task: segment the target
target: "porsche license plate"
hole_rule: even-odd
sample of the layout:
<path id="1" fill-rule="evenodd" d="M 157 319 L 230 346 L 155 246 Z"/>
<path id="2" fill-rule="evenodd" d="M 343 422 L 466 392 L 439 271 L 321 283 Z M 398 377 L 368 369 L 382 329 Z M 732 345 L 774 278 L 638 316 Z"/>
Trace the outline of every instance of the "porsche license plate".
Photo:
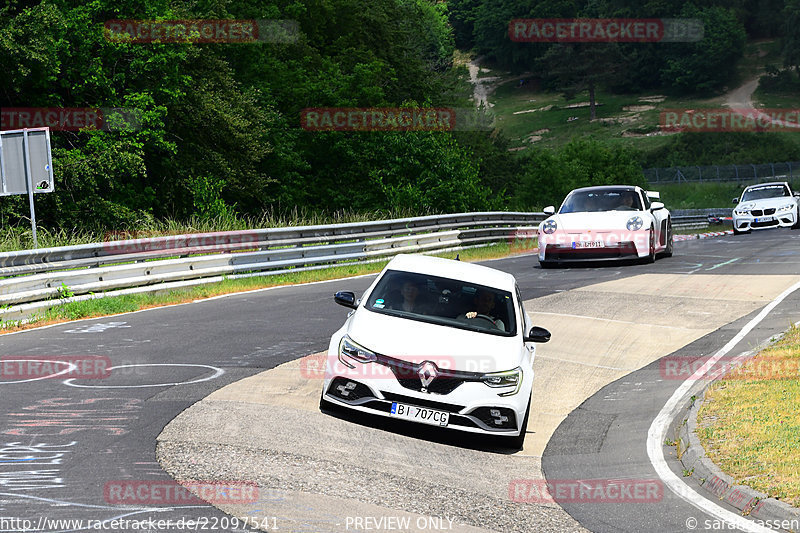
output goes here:
<path id="1" fill-rule="evenodd" d="M 394 402 L 391 407 L 391 415 L 395 417 L 418 422 L 445 427 L 449 422 L 449 413 L 442 411 Z"/>
<path id="2" fill-rule="evenodd" d="M 589 241 L 573 242 L 573 248 L 577 249 L 586 248 L 600 248 L 604 247 L 604 243 L 601 239 L 600 241 Z"/>

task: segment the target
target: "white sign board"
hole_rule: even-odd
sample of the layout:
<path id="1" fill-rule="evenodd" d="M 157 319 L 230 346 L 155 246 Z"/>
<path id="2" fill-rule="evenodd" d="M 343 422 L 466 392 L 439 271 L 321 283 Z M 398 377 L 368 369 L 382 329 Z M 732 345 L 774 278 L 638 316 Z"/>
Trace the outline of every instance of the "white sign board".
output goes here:
<path id="1" fill-rule="evenodd" d="M 29 190 L 28 186 L 29 178 L 34 193 L 54 192 L 54 185 L 49 128 L 34 128 L 29 129 L 6 131 L 0 131 L 0 196 L 11 195 L 28 194 Z"/>

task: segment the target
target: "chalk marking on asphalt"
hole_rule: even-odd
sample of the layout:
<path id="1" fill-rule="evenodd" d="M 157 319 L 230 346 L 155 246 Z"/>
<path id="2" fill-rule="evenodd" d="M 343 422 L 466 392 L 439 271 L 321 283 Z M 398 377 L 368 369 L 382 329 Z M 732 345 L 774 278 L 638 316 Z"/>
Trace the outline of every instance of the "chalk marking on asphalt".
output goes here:
<path id="1" fill-rule="evenodd" d="M 215 371 L 214 374 L 208 377 L 189 381 L 168 383 L 133 385 L 81 385 L 73 383 L 75 378 L 63 380 L 63 384 L 74 387 L 81 388 L 121 389 L 122 388 L 140 388 L 159 387 L 183 385 L 194 384 L 212 380 L 224 374 L 225 370 L 214 366 L 198 364 L 176 364 L 160 363 L 158 364 L 134 364 L 113 366 L 108 369 L 110 371 L 117 368 L 148 367 L 194 367 L 207 368 Z"/>
<path id="2" fill-rule="evenodd" d="M 709 268 L 705 269 L 707 271 L 715 270 L 716 269 L 733 263 L 741 259 L 742 258 L 735 258 L 715 265 Z"/>
<path id="3" fill-rule="evenodd" d="M 69 365 L 67 368 L 57 373 L 51 374 L 44 376 L 22 380 L 4 381 L 0 381 L 0 385 L 32 382 L 47 379 L 51 379 L 69 373 L 78 368 L 77 364 L 67 361 L 36 359 L 2 359 L 0 363 L 15 362 L 38 362 L 53 363 L 59 365 L 65 364 Z M 0 372 L 0 376 L 2 376 L 2 372 Z"/>
<path id="4" fill-rule="evenodd" d="M 674 392 L 652 423 L 648 431 L 647 444 L 648 456 L 659 477 L 672 492 L 698 509 L 733 526 L 738 530 L 759 533 L 774 533 L 774 530 L 761 526 L 710 501 L 683 482 L 668 466 L 663 453 L 663 443 L 669 425 L 678 409 L 678 405 L 696 380 L 701 378 L 725 355 L 729 352 L 749 333 L 776 307 L 787 297 L 800 288 L 800 281 L 787 289 L 766 306 L 760 313 L 749 322 L 726 344 L 708 360 Z"/>

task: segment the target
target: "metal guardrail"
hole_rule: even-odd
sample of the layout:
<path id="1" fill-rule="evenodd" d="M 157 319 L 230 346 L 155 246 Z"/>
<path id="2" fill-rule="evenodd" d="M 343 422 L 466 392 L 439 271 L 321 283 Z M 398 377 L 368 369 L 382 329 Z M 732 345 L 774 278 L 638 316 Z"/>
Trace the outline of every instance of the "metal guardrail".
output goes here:
<path id="1" fill-rule="evenodd" d="M 484 212 L 433 216 L 344 224 L 292 227 L 121 240 L 72 246 L 0 253 L 0 294 L 0 305 L 13 306 L 0 312 L 3 319 L 19 316 L 21 303 L 49 301 L 54 305 L 60 303 L 65 294 L 75 296 L 134 287 L 155 286 L 171 282 L 250 273 L 281 273 L 304 267 L 334 266 L 343 262 L 371 260 L 404 252 L 422 252 L 483 245 L 514 238 L 523 230 L 533 230 L 545 217 L 543 213 Z"/>
<path id="2" fill-rule="evenodd" d="M 313 268 L 325 268 L 346 262 L 363 262 L 402 253 L 425 252 L 485 245 L 500 241 L 535 237 L 538 224 L 547 217 L 542 213 L 504 212 L 478 212 L 343 224 L 291 227 L 119 240 L 73 246 L 0 253 L 0 299 L 0 320 L 18 319 L 33 308 L 40 309 L 59 304 L 69 297 L 144 287 L 154 291 L 175 282 L 201 283 L 208 278 L 262 274 L 266 275 Z M 673 217 L 674 226 L 707 224 L 707 217 L 703 215 Z"/>

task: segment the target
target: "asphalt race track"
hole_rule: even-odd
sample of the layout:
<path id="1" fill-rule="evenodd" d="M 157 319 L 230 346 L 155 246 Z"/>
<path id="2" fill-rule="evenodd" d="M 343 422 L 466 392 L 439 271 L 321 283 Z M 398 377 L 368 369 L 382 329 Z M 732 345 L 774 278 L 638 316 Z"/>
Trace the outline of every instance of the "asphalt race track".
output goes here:
<path id="1" fill-rule="evenodd" d="M 228 512 L 270 531 L 684 531 L 709 529 L 715 518 L 665 488 L 653 501 L 619 504 L 585 500 L 558 504 L 533 497 L 530 489 L 543 480 L 659 480 L 645 448 L 648 428 L 681 381 L 664 375 L 659 358 L 710 355 L 735 336 L 762 308 L 800 279 L 800 231 L 770 230 L 756 234 L 677 242 L 674 256 L 649 265 L 618 265 L 540 270 L 534 256 L 520 256 L 487 263 L 516 275 L 530 317 L 554 334 L 551 342 L 537 347 L 533 406 L 524 449 L 516 452 L 496 448 L 488 441 L 365 418 L 346 420 L 340 415 L 319 413 L 317 405 L 321 383 L 317 365 L 332 332 L 340 326 L 348 311 L 332 302 L 334 290 L 363 291 L 374 277 L 264 290 L 135 313 L 71 323 L 0 336 L 2 362 L 53 361 L 94 356 L 110 362 L 110 372 L 101 379 L 0 378 L 2 425 L 0 464 L 0 531 L 22 531 L 25 519 L 40 531 L 90 531 L 89 520 L 152 520 L 145 528 L 102 526 L 115 531 L 251 531 L 241 521 L 232 528 Z M 751 350 L 800 319 L 800 296 L 792 293 L 734 347 L 735 353 Z M 208 503 L 165 496 L 170 490 L 127 493 L 119 487 L 168 487 L 173 478 L 249 488 L 248 498 L 219 492 Z M 668 460 L 669 467 L 680 476 L 680 463 Z M 689 517 L 699 521 L 696 530 L 686 526 Z M 70 524 L 47 521 L 80 520 Z"/>

